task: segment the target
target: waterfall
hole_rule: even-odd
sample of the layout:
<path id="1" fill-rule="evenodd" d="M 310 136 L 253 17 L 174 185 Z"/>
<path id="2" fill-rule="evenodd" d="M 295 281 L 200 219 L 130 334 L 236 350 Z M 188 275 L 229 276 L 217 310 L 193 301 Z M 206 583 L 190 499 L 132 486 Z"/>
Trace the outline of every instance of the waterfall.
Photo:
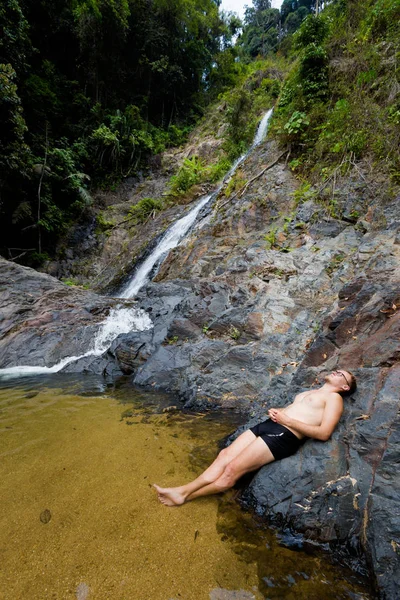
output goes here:
<path id="1" fill-rule="evenodd" d="M 101 355 L 108 350 L 113 340 L 117 338 L 120 334 L 127 333 L 131 331 L 141 331 L 150 329 L 152 326 L 152 322 L 147 313 L 142 310 L 136 308 L 116 307 L 111 310 L 105 321 L 101 324 L 93 342 L 92 346 L 86 353 L 76 356 L 66 357 L 51 367 L 39 366 L 18 366 L 2 369 L 0 369 L 0 376 L 4 377 L 21 376 L 39 374 L 47 374 L 59 372 L 68 365 L 80 359 L 90 356 L 96 357 Z"/>
<path id="2" fill-rule="evenodd" d="M 259 145 L 265 137 L 273 109 L 269 109 L 260 122 L 255 135 L 253 143 L 250 149 L 236 160 L 215 192 L 202 197 L 188 213 L 167 229 L 155 248 L 139 267 L 131 279 L 121 291 L 117 297 L 124 298 L 133 298 L 149 279 L 151 274 L 162 262 L 170 250 L 176 247 L 184 238 L 195 222 L 200 210 L 216 197 L 224 184 L 229 181 L 238 167 L 255 147 Z M 113 341 L 121 334 L 130 332 L 147 330 L 152 327 L 152 321 L 144 311 L 136 308 L 127 308 L 123 306 L 118 306 L 111 310 L 106 320 L 101 324 L 90 349 L 82 355 L 69 357 L 63 359 L 51 367 L 31 366 L 22 366 L 0 369 L 0 377 L 7 377 L 54 373 L 58 372 L 68 365 L 82 358 L 90 356 L 100 356 L 107 351 Z"/>
<path id="3" fill-rule="evenodd" d="M 155 248 L 139 267 L 130 280 L 123 288 L 119 294 L 119 297 L 126 298 L 133 298 L 137 293 L 149 279 L 151 274 L 158 265 L 159 267 L 169 251 L 179 245 L 194 223 L 201 209 L 217 196 L 225 183 L 230 180 L 238 167 L 245 159 L 264 139 L 273 110 L 271 108 L 263 117 L 258 126 L 253 143 L 250 149 L 236 160 L 216 190 L 216 191 L 201 198 L 195 206 L 183 217 L 170 227 L 166 231 Z"/>
<path id="4" fill-rule="evenodd" d="M 153 269 L 170 250 L 177 246 L 195 221 L 197 216 L 200 211 L 208 202 L 212 196 L 211 194 L 204 196 L 190 212 L 170 227 L 163 236 L 153 251 L 144 261 L 140 266 L 132 279 L 124 289 L 120 292 L 119 297 L 126 298 L 132 298 L 146 282 Z"/>
<path id="5" fill-rule="evenodd" d="M 248 152 L 250 152 L 257 146 L 262 142 L 266 134 L 270 119 L 271 119 L 273 111 L 272 107 L 264 116 L 260 122 L 254 138 L 253 144 Z"/>

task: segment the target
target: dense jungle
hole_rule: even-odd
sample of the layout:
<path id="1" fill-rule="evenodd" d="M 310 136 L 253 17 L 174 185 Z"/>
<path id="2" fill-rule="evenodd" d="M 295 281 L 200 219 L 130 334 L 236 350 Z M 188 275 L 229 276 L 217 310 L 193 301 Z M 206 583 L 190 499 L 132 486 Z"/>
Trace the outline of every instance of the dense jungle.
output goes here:
<path id="1" fill-rule="evenodd" d="M 231 497 L 219 504 L 196 508 L 194 531 L 186 506 L 178 543 L 186 547 L 182 560 L 197 583 L 186 588 L 185 576 L 167 574 L 161 591 L 154 586 L 151 546 L 139 571 L 149 577 L 129 579 L 130 525 L 110 527 L 115 551 L 125 568 L 101 583 L 96 565 L 72 577 L 72 566 L 52 589 L 56 598 L 173 598 L 222 600 L 272 598 L 347 598 L 392 600 L 399 597 L 400 561 L 400 422 L 399 417 L 400 341 L 400 0 L 284 0 L 279 10 L 268 0 L 254 0 L 241 18 L 222 9 L 218 0 L 3 0 L 0 9 L 0 407 L 5 419 L 0 431 L 11 439 L 4 456 L 17 455 L 25 408 L 38 416 L 43 404 L 61 416 L 81 410 L 90 437 L 78 439 L 81 456 L 116 439 L 122 457 L 133 442 L 123 429 L 110 428 L 103 397 L 125 403 L 134 396 L 134 407 L 124 412 L 120 422 L 136 432 L 135 453 L 151 446 L 150 468 L 162 479 L 181 480 L 171 458 L 164 465 L 160 450 L 163 445 L 188 476 L 213 457 L 206 439 L 226 444 L 263 417 L 270 406 L 283 407 L 300 391 L 321 385 L 325 374 L 340 367 L 355 373 L 358 388 L 345 402 L 344 414 L 330 441 L 308 440 L 296 455 L 262 468 Z M 188 537 L 200 553 L 203 521 L 216 518 L 203 554 L 232 567 L 201 579 L 188 566 L 204 559 L 186 548 Z M 10 477 L 9 510 L 3 517 L 7 540 L 21 521 L 12 512 L 14 489 L 23 489 L 39 453 L 22 463 L 19 481 L 10 479 L 16 468 L 8 457 L 4 477 Z M 42 501 L 40 526 L 61 528 L 50 555 L 57 558 L 70 517 L 58 520 Z M 28 597 L 29 575 L 3 580 L 12 597 Z M 150 508 L 152 538 L 160 547 L 176 533 L 158 528 L 159 512 Z M 57 456 L 56 437 L 68 439 L 58 421 L 40 453 Z M 291 551 L 313 555 L 314 565 L 295 568 Z M 41 598 L 54 581 L 36 576 L 33 598 Z M 134 510 L 122 487 L 106 498 L 109 506 L 120 492 L 126 515 Z M 134 487 L 148 494 L 147 472 L 140 467 Z M 92 539 L 89 510 L 83 527 L 76 508 L 72 518 Z M 35 441 L 42 437 L 42 424 L 27 426 Z M 73 452 L 56 460 L 74 468 Z M 235 538 L 233 554 L 218 543 Z M 191 448 L 189 466 L 183 457 L 183 445 Z M 325 559 L 331 566 L 322 575 L 318 570 Z M 135 519 L 147 509 L 144 502 L 135 510 Z M 277 559 L 280 575 L 267 568 Z M 91 476 L 82 463 L 86 489 Z M 37 573 L 48 555 L 38 555 Z M 64 480 L 73 497 L 73 481 Z M 212 564 L 204 563 L 204 572 L 211 574 Z M 114 453 L 114 466 L 125 459 Z"/>

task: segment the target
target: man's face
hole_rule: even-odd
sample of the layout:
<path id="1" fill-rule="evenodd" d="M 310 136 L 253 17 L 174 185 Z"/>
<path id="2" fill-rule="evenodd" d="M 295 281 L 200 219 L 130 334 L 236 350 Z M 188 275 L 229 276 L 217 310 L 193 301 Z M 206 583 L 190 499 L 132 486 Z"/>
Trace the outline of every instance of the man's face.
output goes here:
<path id="1" fill-rule="evenodd" d="M 339 369 L 340 370 L 333 371 L 325 377 L 325 381 L 334 385 L 340 388 L 344 386 L 350 388 L 351 386 L 352 378 L 350 374 L 345 370 Z"/>

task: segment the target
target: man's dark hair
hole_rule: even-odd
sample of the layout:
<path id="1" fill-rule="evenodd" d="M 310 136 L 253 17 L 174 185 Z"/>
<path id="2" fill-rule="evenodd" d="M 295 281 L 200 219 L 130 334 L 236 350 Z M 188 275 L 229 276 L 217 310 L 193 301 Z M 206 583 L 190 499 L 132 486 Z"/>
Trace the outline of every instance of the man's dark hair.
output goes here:
<path id="1" fill-rule="evenodd" d="M 343 396 L 349 396 L 356 392 L 357 388 L 357 383 L 354 374 L 349 371 L 346 370 L 346 374 L 347 372 L 350 376 L 351 377 L 350 386 L 349 390 L 346 390 L 339 393 Z"/>

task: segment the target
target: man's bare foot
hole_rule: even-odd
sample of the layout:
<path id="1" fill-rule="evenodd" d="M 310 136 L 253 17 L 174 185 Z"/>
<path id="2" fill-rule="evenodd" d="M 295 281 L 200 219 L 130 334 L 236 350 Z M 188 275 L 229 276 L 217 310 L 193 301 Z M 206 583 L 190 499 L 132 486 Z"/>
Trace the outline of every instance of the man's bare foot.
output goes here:
<path id="1" fill-rule="evenodd" d="M 163 504 L 167 506 L 177 506 L 182 505 L 185 501 L 185 496 L 180 492 L 180 488 L 162 488 L 154 483 L 153 486 L 156 490 L 158 494 L 159 501 Z"/>

